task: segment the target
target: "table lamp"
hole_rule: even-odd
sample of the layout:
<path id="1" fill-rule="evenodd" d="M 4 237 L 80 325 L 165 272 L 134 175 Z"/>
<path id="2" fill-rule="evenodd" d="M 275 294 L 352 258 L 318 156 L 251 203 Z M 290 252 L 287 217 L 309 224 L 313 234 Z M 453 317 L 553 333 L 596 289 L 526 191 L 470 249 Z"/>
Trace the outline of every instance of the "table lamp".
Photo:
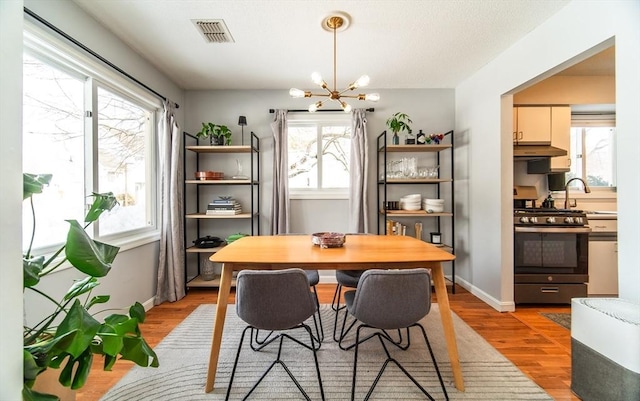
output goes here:
<path id="1" fill-rule="evenodd" d="M 238 125 L 242 127 L 242 145 L 244 145 L 244 133 L 243 130 L 245 125 L 246 127 L 247 123 L 246 116 L 239 116 Z"/>

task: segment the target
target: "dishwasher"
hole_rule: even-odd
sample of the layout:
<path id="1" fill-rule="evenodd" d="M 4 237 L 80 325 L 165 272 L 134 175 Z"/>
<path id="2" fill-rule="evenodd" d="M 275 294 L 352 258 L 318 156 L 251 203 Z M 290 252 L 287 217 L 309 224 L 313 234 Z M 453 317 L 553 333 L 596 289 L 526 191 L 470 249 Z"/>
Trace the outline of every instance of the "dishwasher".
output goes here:
<path id="1" fill-rule="evenodd" d="M 618 267 L 617 236 L 617 219 L 613 219 L 606 215 L 597 214 L 595 215 L 588 215 L 589 226 L 593 229 L 589 235 L 589 280 L 587 290 L 589 296 L 618 296 Z"/>

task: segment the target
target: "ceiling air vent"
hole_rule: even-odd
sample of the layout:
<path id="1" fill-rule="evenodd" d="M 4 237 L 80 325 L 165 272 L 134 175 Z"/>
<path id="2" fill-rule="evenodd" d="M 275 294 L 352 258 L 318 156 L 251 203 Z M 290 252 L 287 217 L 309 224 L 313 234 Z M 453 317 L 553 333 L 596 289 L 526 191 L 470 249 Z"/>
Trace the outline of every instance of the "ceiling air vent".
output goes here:
<path id="1" fill-rule="evenodd" d="M 195 24 L 200 33 L 208 43 L 229 43 L 234 42 L 233 38 L 229 32 L 226 25 L 222 19 L 216 20 L 191 20 Z"/>

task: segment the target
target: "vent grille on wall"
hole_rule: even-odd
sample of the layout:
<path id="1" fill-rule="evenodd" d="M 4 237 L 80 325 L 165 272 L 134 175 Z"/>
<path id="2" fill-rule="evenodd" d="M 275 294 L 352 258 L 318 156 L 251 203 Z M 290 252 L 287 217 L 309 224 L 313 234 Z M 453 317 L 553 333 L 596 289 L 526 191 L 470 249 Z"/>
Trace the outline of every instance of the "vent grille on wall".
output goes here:
<path id="1" fill-rule="evenodd" d="M 229 32 L 227 27 L 223 20 L 219 19 L 220 20 L 192 20 L 205 40 L 209 43 L 229 43 L 234 42 L 233 38 Z"/>

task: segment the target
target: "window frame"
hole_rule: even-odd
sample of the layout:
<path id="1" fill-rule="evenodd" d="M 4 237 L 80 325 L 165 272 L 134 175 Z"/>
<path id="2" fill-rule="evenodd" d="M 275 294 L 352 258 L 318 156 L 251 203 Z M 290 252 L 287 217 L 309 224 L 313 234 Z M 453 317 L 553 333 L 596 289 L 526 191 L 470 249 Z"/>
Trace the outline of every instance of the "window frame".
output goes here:
<path id="1" fill-rule="evenodd" d="M 99 235 L 99 221 L 88 230 L 88 234 L 94 239 L 108 242 L 125 250 L 133 248 L 156 241 L 160 238 L 160 225 L 161 219 L 158 190 L 160 184 L 159 175 L 155 173 L 159 166 L 157 153 L 158 139 L 158 123 L 161 116 L 162 104 L 161 100 L 147 90 L 131 81 L 100 61 L 55 34 L 44 29 L 28 19 L 25 19 L 23 29 L 23 52 L 68 74 L 85 81 L 85 100 L 84 109 L 91 112 L 91 118 L 85 118 L 85 129 L 84 136 L 85 142 L 84 191 L 87 196 L 94 192 L 98 192 L 98 150 L 97 146 L 98 132 L 97 93 L 99 86 L 133 103 L 149 112 L 149 127 L 151 131 L 146 137 L 145 150 L 147 198 L 146 213 L 151 221 L 151 225 L 113 234 Z M 51 253 L 62 243 L 36 249 L 41 253 Z M 88 199 L 84 204 L 91 203 Z"/>
<path id="2" fill-rule="evenodd" d="M 287 120 L 287 131 L 289 128 L 289 124 L 293 122 L 294 125 L 313 125 L 317 126 L 317 132 L 318 146 L 321 147 L 322 126 L 333 124 L 346 126 L 352 129 L 351 113 L 346 113 L 342 112 L 326 112 L 311 114 L 288 115 Z M 350 187 L 340 188 L 314 188 L 310 189 L 300 188 L 291 188 L 289 185 L 289 195 L 290 199 L 307 200 L 344 199 L 349 199 L 350 193 Z M 317 166 L 318 172 L 318 181 L 322 184 L 322 159 L 319 157 Z"/>
<path id="3" fill-rule="evenodd" d="M 616 128 L 616 118 L 615 113 L 573 113 L 571 116 L 571 128 L 572 132 L 576 128 L 583 128 L 580 133 L 582 146 L 581 153 L 584 157 L 586 148 L 585 141 L 585 132 L 584 128 L 597 127 L 611 127 Z M 615 194 L 617 191 L 617 179 L 616 179 L 613 186 L 606 187 L 602 186 L 590 186 L 591 191 L 602 195 L 609 194 Z M 612 167 L 614 175 L 617 178 L 617 166 L 616 160 L 617 156 L 616 150 L 617 134 L 617 130 L 613 137 L 613 165 Z M 585 175 L 586 170 L 588 163 L 588 158 L 586 163 L 582 163 L 582 170 L 581 174 Z M 592 197 L 595 195 L 586 194 L 582 194 L 583 197 Z M 579 184 L 575 183 L 572 185 L 576 186 Z"/>

